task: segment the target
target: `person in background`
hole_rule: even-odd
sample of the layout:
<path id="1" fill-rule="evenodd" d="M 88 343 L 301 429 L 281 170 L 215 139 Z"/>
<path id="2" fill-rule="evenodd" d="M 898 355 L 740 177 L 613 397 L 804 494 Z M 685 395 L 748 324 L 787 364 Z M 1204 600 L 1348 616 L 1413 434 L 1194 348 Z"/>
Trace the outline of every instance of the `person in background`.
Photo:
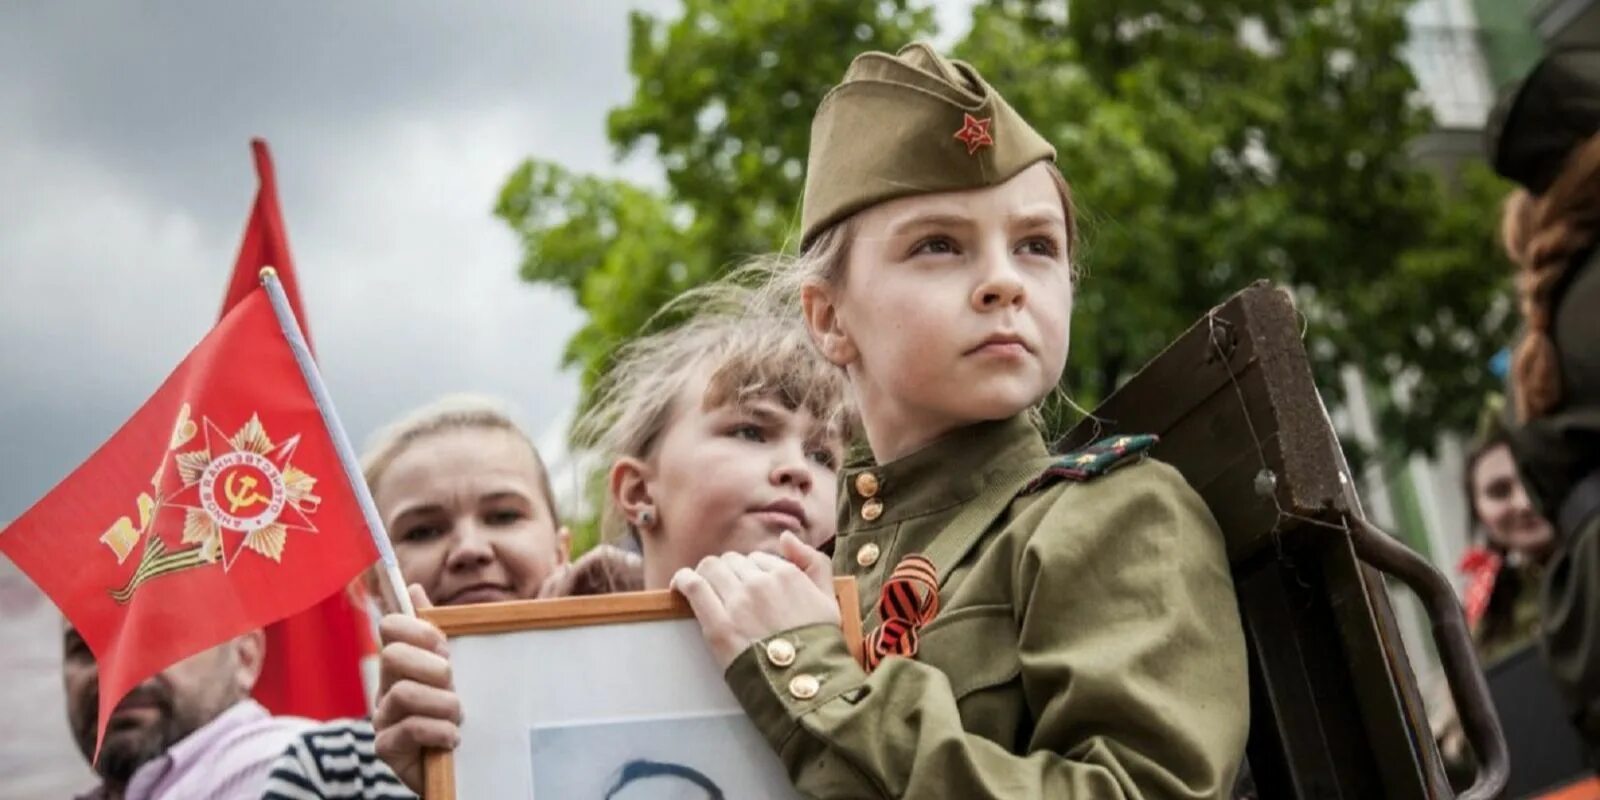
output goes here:
<path id="1" fill-rule="evenodd" d="M 1486 406 L 1477 435 L 1467 455 L 1463 471 L 1463 494 L 1471 527 L 1471 543 L 1457 566 L 1465 579 L 1462 602 L 1480 664 L 1486 669 L 1537 642 L 1539 629 L 1539 598 L 1545 568 L 1554 549 L 1554 528 L 1534 509 L 1515 469 L 1502 420 L 1504 399 L 1494 396 Z M 1430 724 L 1454 786 L 1463 789 L 1472 783 L 1474 764 L 1457 709 L 1441 674 L 1427 684 Z"/>
<path id="2" fill-rule="evenodd" d="M 1481 664 L 1487 667 L 1538 638 L 1539 593 L 1545 568 L 1555 548 L 1554 528 L 1533 506 L 1515 468 L 1505 430 L 1492 410 L 1465 463 L 1464 484 L 1475 544 L 1462 556 L 1461 569 L 1468 579 L 1463 603 Z"/>
<path id="3" fill-rule="evenodd" d="M 77 745 L 102 782 L 97 788 L 79 796 L 78 800 L 148 800 L 258 796 L 273 762 L 295 735 L 312 724 L 308 719 L 272 716 L 249 696 L 260 673 L 266 636 L 258 629 L 186 658 L 142 682 L 118 703 L 108 720 L 98 760 L 94 760 L 99 700 L 97 660 L 70 623 L 63 626 L 63 677 L 69 724 Z"/>
<path id="4" fill-rule="evenodd" d="M 627 588 L 638 584 L 638 557 L 612 548 L 597 549 L 575 564 L 568 561 L 569 534 L 557 513 L 547 470 L 532 441 L 495 400 L 455 395 L 423 408 L 380 433 L 363 460 L 363 473 L 390 538 L 402 576 L 434 605 L 492 602 Z M 272 769 L 265 798 L 378 798 L 415 796 L 375 754 L 373 724 L 366 720 L 340 720 L 313 728 L 296 737 Z M 391 596 L 377 581 L 375 570 L 368 574 L 373 594 L 386 611 L 395 611 Z"/>
<path id="5" fill-rule="evenodd" d="M 1526 79 L 1495 106 L 1488 128 L 1489 157 L 1497 173 L 1519 184 L 1506 203 L 1503 228 L 1506 251 L 1517 267 L 1516 280 L 1524 326 L 1512 358 L 1512 420 L 1507 441 L 1534 507 L 1555 526 L 1555 546 L 1546 573 L 1540 604 L 1542 650 L 1589 750 L 1591 766 L 1600 766 L 1600 545 L 1600 312 L 1600 114 L 1600 48 L 1562 48 L 1543 57 Z"/>

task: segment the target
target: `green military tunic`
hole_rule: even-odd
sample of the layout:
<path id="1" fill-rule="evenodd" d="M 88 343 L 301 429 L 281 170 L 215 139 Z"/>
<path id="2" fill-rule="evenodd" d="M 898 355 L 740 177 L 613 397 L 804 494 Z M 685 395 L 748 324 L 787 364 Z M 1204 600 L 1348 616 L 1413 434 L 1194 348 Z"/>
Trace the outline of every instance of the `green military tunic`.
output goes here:
<path id="1" fill-rule="evenodd" d="M 940 611 L 922 630 L 915 657 L 889 656 L 870 674 L 850 656 L 838 626 L 818 625 L 787 631 L 756 644 L 731 664 L 726 677 L 743 706 L 783 760 L 800 791 L 820 798 L 1217 798 L 1227 796 L 1244 750 L 1248 721 L 1246 652 L 1222 536 L 1201 500 L 1172 467 L 1147 459 L 1084 482 L 1056 482 L 1032 492 L 1028 486 L 1055 462 L 1030 420 L 1021 417 L 967 427 L 897 462 L 846 471 L 834 571 L 859 580 L 866 628 L 879 622 L 872 613 L 884 577 L 906 554 L 923 553 L 938 567 Z"/>

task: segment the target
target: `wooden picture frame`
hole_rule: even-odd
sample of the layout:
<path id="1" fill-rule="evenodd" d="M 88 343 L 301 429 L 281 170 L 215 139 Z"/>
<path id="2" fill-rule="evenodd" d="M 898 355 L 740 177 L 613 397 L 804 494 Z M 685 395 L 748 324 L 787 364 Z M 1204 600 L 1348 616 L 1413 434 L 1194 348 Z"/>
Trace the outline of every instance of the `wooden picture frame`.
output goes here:
<path id="1" fill-rule="evenodd" d="M 534 794 L 533 763 L 536 749 L 526 744 L 538 729 L 528 721 L 497 719 L 488 731 L 479 721 L 480 740 L 475 742 L 473 723 L 486 717 L 485 704 L 498 706 L 487 718 L 510 716 L 531 702 L 546 707 L 576 701 L 564 690 L 560 698 L 528 698 L 541 691 L 535 678 L 519 680 L 525 666 L 546 670 L 558 680 L 577 679 L 574 692 L 599 692 L 585 682 L 606 680 L 604 670 L 652 684 L 655 691 L 629 683 L 622 692 L 606 692 L 606 697 L 644 693 L 639 718 L 648 726 L 658 714 L 665 724 L 698 724 L 696 713 L 677 710 L 663 714 L 660 707 L 707 698 L 719 719 L 740 708 L 711 661 L 687 601 L 675 591 L 651 591 L 567 598 L 433 608 L 418 613 L 444 631 L 451 650 L 452 671 L 463 709 L 462 745 L 455 751 L 427 751 L 424 761 L 424 799 L 441 800 L 478 796 L 490 782 L 495 797 L 525 797 Z M 528 761 L 518 773 L 506 772 L 503 779 L 457 776 L 458 754 L 475 747 L 468 758 L 480 762 L 496 749 L 504 757 L 516 749 L 512 734 L 524 730 L 521 749 Z M 859 658 L 863 641 L 858 591 L 853 578 L 835 578 L 835 595 L 841 610 L 841 625 L 852 654 Z M 629 649 L 636 642 L 661 646 L 667 663 L 688 673 L 680 676 L 649 673 L 650 660 Z M 546 644 L 574 645 L 582 651 L 577 659 L 540 661 L 538 654 L 523 652 L 542 638 Z M 618 658 L 598 658 L 593 655 L 612 634 L 628 637 L 620 631 L 596 631 L 604 626 L 642 625 L 631 638 L 616 638 Z M 619 716 L 615 707 L 570 723 L 575 728 L 603 726 Z M 680 677 L 688 683 L 680 693 L 664 687 Z M 694 652 L 689 651 L 687 627 L 692 625 Z M 524 634 L 525 642 L 506 638 Z M 582 628 L 584 632 L 551 633 Z"/>

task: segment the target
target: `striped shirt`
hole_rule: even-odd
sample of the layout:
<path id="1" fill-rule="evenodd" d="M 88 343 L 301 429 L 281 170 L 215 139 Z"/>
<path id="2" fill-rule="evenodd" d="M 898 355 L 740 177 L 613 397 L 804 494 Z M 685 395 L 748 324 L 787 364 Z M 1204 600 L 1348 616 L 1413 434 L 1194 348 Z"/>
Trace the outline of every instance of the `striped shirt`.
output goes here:
<path id="1" fill-rule="evenodd" d="M 310 729 L 295 738 L 273 765 L 263 800 L 380 800 L 416 797 L 375 754 L 373 725 L 367 720 L 348 719 L 330 722 Z"/>

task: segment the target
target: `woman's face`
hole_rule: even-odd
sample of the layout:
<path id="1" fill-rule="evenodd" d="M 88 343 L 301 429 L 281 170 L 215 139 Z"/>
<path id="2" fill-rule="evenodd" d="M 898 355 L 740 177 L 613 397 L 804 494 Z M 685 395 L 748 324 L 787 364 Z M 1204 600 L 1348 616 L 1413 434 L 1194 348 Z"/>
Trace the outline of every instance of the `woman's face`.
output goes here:
<path id="1" fill-rule="evenodd" d="M 1508 445 L 1500 444 L 1492 447 L 1479 456 L 1472 471 L 1472 499 L 1477 517 L 1485 526 L 1491 543 L 1535 560 L 1542 560 L 1548 553 L 1554 542 L 1553 529 L 1547 520 L 1535 512 L 1519 478 Z"/>
<path id="2" fill-rule="evenodd" d="M 664 588 L 678 569 L 695 566 L 703 557 L 729 552 L 777 551 L 778 537 L 787 529 L 814 546 L 827 542 L 835 534 L 836 471 L 842 448 L 838 433 L 804 409 L 792 410 L 778 402 L 764 398 L 707 408 L 705 404 L 706 379 L 691 381 L 674 403 L 672 416 L 648 459 L 620 458 L 612 472 L 613 499 L 641 535 L 646 588 Z M 640 512 L 647 506 L 655 517 L 651 524 L 640 525 Z"/>
<path id="3" fill-rule="evenodd" d="M 394 459 L 373 488 L 378 509 L 392 541 L 401 572 L 407 582 L 420 584 L 436 606 L 534 598 L 545 578 L 568 557 L 568 532 L 558 527 L 544 490 L 545 476 L 528 443 L 508 431 L 482 428 L 460 428 L 428 435 L 414 441 Z"/>
<path id="4" fill-rule="evenodd" d="M 899 457 L 960 426 L 1013 416 L 1043 399 L 1061 377 L 1068 348 L 1073 283 L 1067 250 L 1068 230 L 1062 197 L 1048 165 L 1041 162 L 995 188 L 916 196 L 881 203 L 857 214 L 843 286 L 808 289 L 805 300 L 807 320 L 828 357 L 848 369 L 875 456 L 882 462 Z"/>

